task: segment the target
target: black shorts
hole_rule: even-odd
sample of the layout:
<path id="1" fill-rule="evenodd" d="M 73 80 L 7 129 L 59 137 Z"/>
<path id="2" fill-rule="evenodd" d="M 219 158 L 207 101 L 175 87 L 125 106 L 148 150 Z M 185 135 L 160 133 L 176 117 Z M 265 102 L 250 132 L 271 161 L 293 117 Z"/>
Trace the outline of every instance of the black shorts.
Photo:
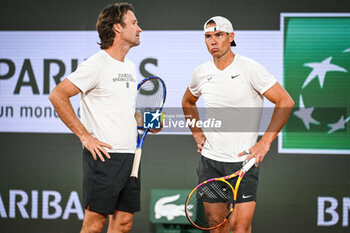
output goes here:
<path id="1" fill-rule="evenodd" d="M 134 158 L 134 154 L 126 153 L 110 153 L 111 159 L 105 158 L 105 162 L 102 162 L 97 156 L 97 160 L 94 160 L 90 152 L 86 148 L 83 151 L 83 199 L 84 209 L 89 205 L 89 210 L 103 214 L 113 214 L 114 210 L 118 210 L 132 213 L 135 212 L 140 211 L 140 179 L 130 178 Z"/>
<path id="2" fill-rule="evenodd" d="M 203 182 L 208 179 L 221 177 L 229 175 L 237 171 L 242 168 L 242 162 L 231 163 L 225 162 L 221 162 L 217 161 L 201 156 L 197 169 L 198 181 L 199 184 Z M 253 166 L 245 175 L 241 181 L 240 185 L 239 185 L 236 203 L 241 203 L 245 202 L 256 201 L 258 184 L 258 178 L 259 168 Z M 238 177 L 236 177 L 229 180 L 228 181 L 234 188 Z"/>

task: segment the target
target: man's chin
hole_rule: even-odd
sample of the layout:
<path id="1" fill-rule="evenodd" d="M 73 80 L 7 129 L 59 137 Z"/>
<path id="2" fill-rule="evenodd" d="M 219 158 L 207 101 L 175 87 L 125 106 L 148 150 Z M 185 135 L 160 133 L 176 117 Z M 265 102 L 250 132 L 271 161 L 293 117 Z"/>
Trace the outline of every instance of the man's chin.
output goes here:
<path id="1" fill-rule="evenodd" d="M 140 45 L 140 41 L 137 41 L 134 43 L 133 44 L 131 47 L 134 47 Z"/>
<path id="2" fill-rule="evenodd" d="M 210 51 L 210 54 L 214 57 L 220 57 L 220 55 L 218 51 Z"/>

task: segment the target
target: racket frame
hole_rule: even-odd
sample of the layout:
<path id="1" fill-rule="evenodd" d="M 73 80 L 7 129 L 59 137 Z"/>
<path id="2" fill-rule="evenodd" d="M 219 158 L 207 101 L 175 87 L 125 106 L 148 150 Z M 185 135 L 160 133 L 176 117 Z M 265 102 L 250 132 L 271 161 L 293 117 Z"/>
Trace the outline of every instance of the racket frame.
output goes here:
<path id="1" fill-rule="evenodd" d="M 234 206 L 231 207 L 229 212 L 227 216 L 225 218 L 223 222 L 215 226 L 209 228 L 205 228 L 197 225 L 190 217 L 188 213 L 189 211 L 188 209 L 189 203 L 188 203 L 191 197 L 195 192 L 195 191 L 203 185 L 210 182 L 215 181 L 220 181 L 226 183 L 232 190 L 233 195 L 233 200 L 236 201 L 237 199 L 238 190 L 240 183 L 242 179 L 246 173 L 255 163 L 256 159 L 254 157 L 248 161 L 244 163 L 243 167 L 239 170 L 229 175 L 223 177 L 213 178 L 207 180 L 201 183 L 194 188 L 190 193 L 187 198 L 185 205 L 185 210 L 186 216 L 190 223 L 194 226 L 202 230 L 212 230 L 218 228 L 228 221 L 229 216 L 233 213 L 234 207 Z M 229 180 L 235 177 L 237 176 L 238 178 L 234 189 L 233 186 L 226 180 Z"/>
<path id="2" fill-rule="evenodd" d="M 146 129 L 142 127 L 137 127 L 137 130 L 143 130 L 143 132 L 141 136 L 140 137 L 140 133 L 138 133 L 137 140 L 137 144 L 134 157 L 133 166 L 132 171 L 130 176 L 134 178 L 138 178 L 138 174 L 141 158 L 142 150 L 142 146 L 146 136 L 149 132 L 149 128 Z M 138 95 L 140 89 L 145 82 L 150 80 L 153 79 L 157 79 L 162 83 L 163 89 L 163 94 L 161 104 L 158 109 L 157 111 L 162 112 L 163 107 L 166 99 L 166 86 L 163 80 L 160 78 L 156 76 L 152 76 L 144 79 L 137 85 Z"/>

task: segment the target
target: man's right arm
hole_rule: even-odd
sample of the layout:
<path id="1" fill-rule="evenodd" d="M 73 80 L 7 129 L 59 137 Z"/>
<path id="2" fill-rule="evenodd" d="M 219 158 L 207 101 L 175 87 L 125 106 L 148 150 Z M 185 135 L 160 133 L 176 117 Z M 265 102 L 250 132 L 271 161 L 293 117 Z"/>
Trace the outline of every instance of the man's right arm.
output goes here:
<path id="1" fill-rule="evenodd" d="M 186 120 L 188 119 L 192 120 L 193 118 L 197 122 L 199 119 L 199 115 L 198 110 L 196 104 L 198 97 L 194 96 L 190 91 L 189 88 L 187 88 L 182 100 L 182 106 L 183 110 Z M 197 144 L 198 149 L 197 152 L 201 153 L 203 147 L 206 140 L 206 138 L 201 128 L 189 126 L 193 135 L 194 138 Z"/>
<path id="2" fill-rule="evenodd" d="M 111 146 L 103 142 L 98 141 L 97 139 L 91 136 L 83 125 L 78 118 L 75 113 L 69 98 L 76 95 L 80 92 L 79 88 L 75 86 L 72 82 L 67 79 L 65 79 L 53 90 L 49 96 L 49 100 L 50 100 L 60 118 L 66 125 L 81 141 L 84 147 L 90 151 L 92 155 L 95 160 L 97 159 L 96 155 L 103 161 L 105 160 L 100 152 L 104 153 L 107 158 L 111 158 L 107 152 L 102 146 L 112 149 Z"/>

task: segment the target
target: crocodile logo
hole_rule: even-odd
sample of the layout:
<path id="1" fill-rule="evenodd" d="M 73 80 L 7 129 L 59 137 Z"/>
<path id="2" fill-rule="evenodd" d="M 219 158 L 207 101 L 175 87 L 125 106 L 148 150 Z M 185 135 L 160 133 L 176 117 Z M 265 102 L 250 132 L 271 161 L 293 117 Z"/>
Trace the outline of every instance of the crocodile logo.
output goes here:
<path id="1" fill-rule="evenodd" d="M 174 202 L 180 198 L 180 194 L 176 194 L 176 195 L 164 197 L 159 199 L 155 204 L 154 209 L 155 213 L 155 217 L 156 219 L 160 219 L 162 217 L 166 217 L 168 221 L 172 221 L 175 217 L 184 216 L 185 216 L 185 205 L 183 204 L 178 205 L 170 202 Z"/>

